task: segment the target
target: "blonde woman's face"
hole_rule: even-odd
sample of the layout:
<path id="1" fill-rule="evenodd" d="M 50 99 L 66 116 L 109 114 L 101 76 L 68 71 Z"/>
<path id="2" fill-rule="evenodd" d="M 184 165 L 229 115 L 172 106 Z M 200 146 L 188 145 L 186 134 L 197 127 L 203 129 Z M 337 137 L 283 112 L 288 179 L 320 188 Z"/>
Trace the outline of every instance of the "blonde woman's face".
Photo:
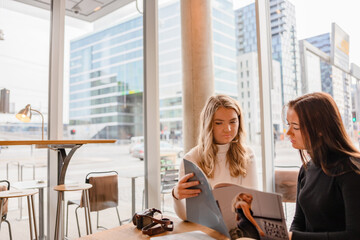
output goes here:
<path id="1" fill-rule="evenodd" d="M 213 133 L 214 139 L 216 144 L 225 144 L 229 143 L 236 137 L 238 133 L 239 123 L 238 117 L 235 110 L 230 108 L 225 108 L 221 107 L 215 112 L 213 120 Z"/>
<path id="2" fill-rule="evenodd" d="M 250 194 L 243 194 L 242 197 L 243 201 L 247 202 L 248 204 L 252 204 L 251 203 L 253 199 L 252 195 Z"/>

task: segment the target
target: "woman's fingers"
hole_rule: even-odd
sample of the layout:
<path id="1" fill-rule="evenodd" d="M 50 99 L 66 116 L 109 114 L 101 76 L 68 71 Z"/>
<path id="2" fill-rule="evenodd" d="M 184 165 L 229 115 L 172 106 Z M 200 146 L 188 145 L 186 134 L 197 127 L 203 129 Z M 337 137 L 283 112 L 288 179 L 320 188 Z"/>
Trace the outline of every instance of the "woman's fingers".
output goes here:
<path id="1" fill-rule="evenodd" d="M 180 199 L 182 199 L 192 197 L 198 196 L 201 191 L 199 190 L 201 189 L 185 189 L 183 190 L 182 190 L 178 192 L 179 198 Z"/>
<path id="2" fill-rule="evenodd" d="M 199 181 L 191 181 L 189 182 L 181 183 L 179 182 L 178 184 L 180 189 L 184 189 L 192 187 L 199 185 Z"/>
<path id="3" fill-rule="evenodd" d="M 198 196 L 200 194 L 198 193 L 195 194 L 183 195 L 182 194 L 182 199 L 184 199 Z"/>
<path id="4" fill-rule="evenodd" d="M 179 194 L 185 195 L 196 194 L 200 193 L 202 191 L 199 189 L 179 189 Z"/>
<path id="5" fill-rule="evenodd" d="M 190 178 L 194 176 L 194 173 L 190 173 L 185 175 L 179 180 L 179 183 L 183 183 L 187 182 Z"/>

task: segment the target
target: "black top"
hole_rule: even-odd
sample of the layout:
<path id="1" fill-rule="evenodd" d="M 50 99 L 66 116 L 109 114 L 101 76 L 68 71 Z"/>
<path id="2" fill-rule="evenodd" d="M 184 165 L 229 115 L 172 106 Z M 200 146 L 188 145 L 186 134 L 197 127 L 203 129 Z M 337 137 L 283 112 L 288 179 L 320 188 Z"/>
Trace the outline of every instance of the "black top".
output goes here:
<path id="1" fill-rule="evenodd" d="M 258 231 L 256 228 L 245 215 L 242 208 L 236 208 L 236 213 L 238 214 L 239 220 L 238 225 L 237 223 L 238 228 L 242 230 L 242 236 L 238 236 L 241 237 L 250 237 L 256 239 L 260 239 L 260 236 Z M 250 212 L 251 216 L 253 216 L 253 212 L 250 208 Z"/>
<path id="2" fill-rule="evenodd" d="M 322 169 L 310 161 L 307 168 L 302 167 L 299 173 L 297 189 L 297 196 L 295 216 L 290 229 L 293 233 L 292 240 L 299 240 L 308 239 L 315 240 L 319 239 L 324 240 L 329 239 L 333 240 L 360 239 L 360 175 L 350 169 L 344 173 L 338 176 L 329 176 L 324 173 Z"/>

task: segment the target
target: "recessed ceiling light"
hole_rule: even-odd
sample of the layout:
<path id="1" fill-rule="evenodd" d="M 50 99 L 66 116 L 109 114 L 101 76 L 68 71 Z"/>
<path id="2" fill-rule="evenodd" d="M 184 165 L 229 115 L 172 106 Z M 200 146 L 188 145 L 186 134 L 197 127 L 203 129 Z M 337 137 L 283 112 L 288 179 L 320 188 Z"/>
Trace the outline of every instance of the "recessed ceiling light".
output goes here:
<path id="1" fill-rule="evenodd" d="M 95 12 L 101 9 L 101 6 L 99 6 L 97 7 L 93 10 Z"/>

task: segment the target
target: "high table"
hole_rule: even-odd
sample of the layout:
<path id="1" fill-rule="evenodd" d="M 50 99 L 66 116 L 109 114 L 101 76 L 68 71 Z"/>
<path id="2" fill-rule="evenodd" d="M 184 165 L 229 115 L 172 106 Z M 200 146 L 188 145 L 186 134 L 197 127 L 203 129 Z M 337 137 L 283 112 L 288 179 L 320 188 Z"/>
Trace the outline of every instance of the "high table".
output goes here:
<path id="1" fill-rule="evenodd" d="M 57 175 L 58 183 L 56 184 L 60 185 L 65 183 L 65 177 L 68 166 L 73 155 L 78 148 L 85 144 L 97 144 L 110 143 L 114 143 L 117 141 L 112 139 L 109 140 L 96 139 L 92 140 L 20 140 L 0 141 L 0 146 L 23 145 L 34 145 L 38 148 L 48 148 L 58 152 L 58 170 Z M 65 149 L 71 149 L 67 154 Z M 39 227 L 43 229 L 43 225 Z M 39 222 L 43 224 L 43 221 Z"/>
<path id="2" fill-rule="evenodd" d="M 142 234 L 141 230 L 139 230 L 131 223 L 129 223 L 118 227 L 103 231 L 79 238 L 78 240 L 117 240 L 121 239 L 132 240 L 145 239 L 149 239 L 151 238 L 147 235 Z M 201 231 L 209 235 L 209 236 L 218 240 L 228 240 L 228 238 L 220 233 L 214 230 L 196 223 L 188 222 L 183 221 L 176 217 L 170 217 L 174 224 L 174 230 L 171 232 L 164 232 L 164 233 L 152 236 L 153 237 L 161 236 L 170 234 L 174 234 L 195 231 Z"/>
<path id="3" fill-rule="evenodd" d="M 144 175 L 143 169 L 142 171 L 128 172 L 120 172 L 118 177 L 131 178 L 131 194 L 132 198 L 131 203 L 131 216 L 133 216 L 136 211 L 136 184 L 135 182 L 137 178 L 145 176 Z"/>

